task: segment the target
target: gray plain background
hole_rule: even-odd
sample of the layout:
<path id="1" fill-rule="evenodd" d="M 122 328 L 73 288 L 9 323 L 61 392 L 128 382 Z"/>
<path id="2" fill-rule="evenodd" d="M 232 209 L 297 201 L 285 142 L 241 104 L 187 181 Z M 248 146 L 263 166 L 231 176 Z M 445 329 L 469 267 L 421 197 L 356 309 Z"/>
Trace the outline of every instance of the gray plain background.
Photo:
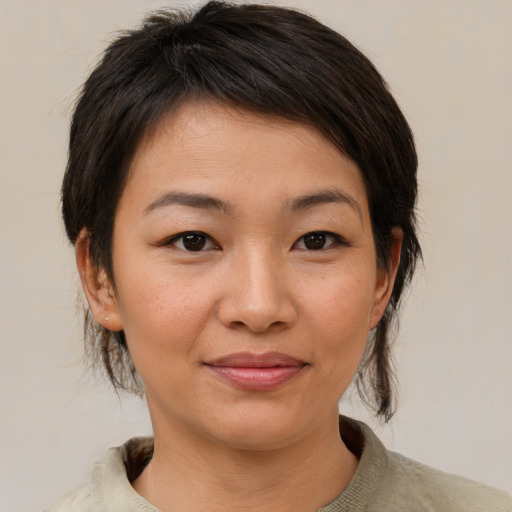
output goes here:
<path id="1" fill-rule="evenodd" d="M 512 35 L 512 1 L 506 0 L 290 0 L 277 3 L 302 8 L 345 34 L 371 58 L 389 82 L 416 135 L 420 159 L 420 212 L 425 261 L 406 303 L 396 349 L 400 390 L 400 408 L 389 426 L 377 425 L 354 398 L 347 397 L 341 404 L 342 411 L 369 421 L 390 447 L 422 462 L 512 491 L 512 347 L 512 157 Z M 73 253 L 65 239 L 59 216 L 59 187 L 65 164 L 69 113 L 76 92 L 113 30 L 134 26 L 146 11 L 167 5 L 182 6 L 187 2 L 140 0 L 49 0 L 34 2 L 0 0 L 0 251 L 0 433 L 3 444 L 0 456 L 0 511 L 20 512 L 39 509 L 86 478 L 94 460 L 100 460 L 108 447 L 151 432 L 144 404 L 130 397 L 119 399 L 97 378 L 86 373 L 82 359 L 81 323 Z"/>

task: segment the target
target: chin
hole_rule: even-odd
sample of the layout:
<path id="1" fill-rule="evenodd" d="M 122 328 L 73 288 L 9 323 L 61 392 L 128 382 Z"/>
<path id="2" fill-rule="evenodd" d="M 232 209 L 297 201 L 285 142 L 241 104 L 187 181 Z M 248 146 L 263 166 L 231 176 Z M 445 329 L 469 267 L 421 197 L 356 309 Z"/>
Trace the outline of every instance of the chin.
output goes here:
<path id="1" fill-rule="evenodd" d="M 219 440 L 225 445 L 234 449 L 250 451 L 268 451 L 282 449 L 294 443 L 300 436 L 298 436 L 288 430 L 281 430 L 274 428 L 268 428 L 262 429 L 260 424 L 253 426 L 247 425 L 239 429 L 230 429 L 229 431 L 223 432 Z"/>
<path id="2" fill-rule="evenodd" d="M 236 449 L 258 451 L 274 450 L 284 448 L 301 439 L 308 431 L 307 424 L 303 424 L 304 415 L 288 414 L 283 411 L 255 407 L 248 411 L 243 410 L 225 416 L 215 424 L 209 426 L 217 432 L 213 435 L 219 442 Z"/>

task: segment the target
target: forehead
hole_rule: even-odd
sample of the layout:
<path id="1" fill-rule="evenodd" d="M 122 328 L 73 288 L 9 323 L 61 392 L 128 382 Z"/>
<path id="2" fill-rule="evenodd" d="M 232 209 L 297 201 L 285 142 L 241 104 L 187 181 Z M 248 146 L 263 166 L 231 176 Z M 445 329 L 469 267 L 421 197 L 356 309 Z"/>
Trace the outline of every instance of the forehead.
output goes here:
<path id="1" fill-rule="evenodd" d="M 226 196 L 243 193 L 248 198 L 281 202 L 316 189 L 340 188 L 354 196 L 366 206 L 366 195 L 361 174 L 356 164 L 342 153 L 314 127 L 275 116 L 262 115 L 218 103 L 204 101 L 185 103 L 164 117 L 143 139 L 132 161 L 124 195 L 154 195 L 177 187 L 184 190 Z"/>
<path id="2" fill-rule="evenodd" d="M 326 149 L 331 156 L 344 158 L 343 154 L 321 134 L 318 129 L 308 124 L 294 121 L 278 116 L 259 113 L 244 109 L 214 100 L 190 100 L 182 103 L 165 115 L 150 129 L 145 133 L 133 159 L 132 166 L 137 165 L 137 159 L 146 158 L 163 148 L 163 144 L 167 144 L 166 150 L 178 154 L 188 151 L 195 151 L 199 154 L 203 149 L 207 158 L 206 152 L 214 150 L 214 154 L 210 153 L 210 160 L 222 153 L 228 157 L 233 157 L 238 153 L 260 146 L 268 147 L 295 139 L 294 144 L 282 148 L 284 150 L 289 147 L 295 151 L 297 141 L 302 146 L 323 150 L 319 157 L 326 156 Z M 319 141 L 323 147 L 319 149 Z"/>

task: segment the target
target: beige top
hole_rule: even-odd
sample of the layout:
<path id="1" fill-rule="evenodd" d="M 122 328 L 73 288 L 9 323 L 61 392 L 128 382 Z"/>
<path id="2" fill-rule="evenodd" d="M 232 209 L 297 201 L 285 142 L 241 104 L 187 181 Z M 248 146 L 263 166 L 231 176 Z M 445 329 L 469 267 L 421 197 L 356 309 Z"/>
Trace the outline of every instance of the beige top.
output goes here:
<path id="1" fill-rule="evenodd" d="M 318 512 L 415 512 L 419 511 L 442 512 L 512 512 L 512 497 L 505 492 L 490 488 L 472 481 L 436 470 L 387 450 L 367 425 L 345 417 L 340 417 L 340 431 L 343 439 L 349 449 L 360 458 L 358 468 L 349 485 L 335 500 L 321 508 Z M 140 473 L 152 456 L 153 438 L 133 438 L 120 447 L 110 449 L 103 463 L 97 463 L 93 469 L 90 481 L 66 496 L 55 505 L 48 508 L 45 512 L 159 512 L 159 510 L 137 493 L 130 484 Z"/>

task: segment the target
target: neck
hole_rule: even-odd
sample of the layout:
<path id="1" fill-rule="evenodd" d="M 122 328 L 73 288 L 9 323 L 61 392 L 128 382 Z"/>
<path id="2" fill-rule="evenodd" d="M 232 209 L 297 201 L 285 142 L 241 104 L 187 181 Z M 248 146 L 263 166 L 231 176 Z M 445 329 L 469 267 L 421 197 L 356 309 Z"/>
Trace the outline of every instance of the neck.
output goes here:
<path id="1" fill-rule="evenodd" d="M 346 448 L 339 435 L 337 414 L 333 414 L 321 428 L 297 442 L 285 447 L 269 450 L 248 450 L 226 446 L 208 439 L 199 438 L 189 431 L 165 428 L 155 430 L 155 450 L 151 461 L 142 473 L 133 483 L 134 489 L 163 512 L 180 512 L 189 510 L 215 512 L 270 510 L 312 512 L 325 505 L 337 497 L 347 486 L 357 467 L 357 458 Z"/>

